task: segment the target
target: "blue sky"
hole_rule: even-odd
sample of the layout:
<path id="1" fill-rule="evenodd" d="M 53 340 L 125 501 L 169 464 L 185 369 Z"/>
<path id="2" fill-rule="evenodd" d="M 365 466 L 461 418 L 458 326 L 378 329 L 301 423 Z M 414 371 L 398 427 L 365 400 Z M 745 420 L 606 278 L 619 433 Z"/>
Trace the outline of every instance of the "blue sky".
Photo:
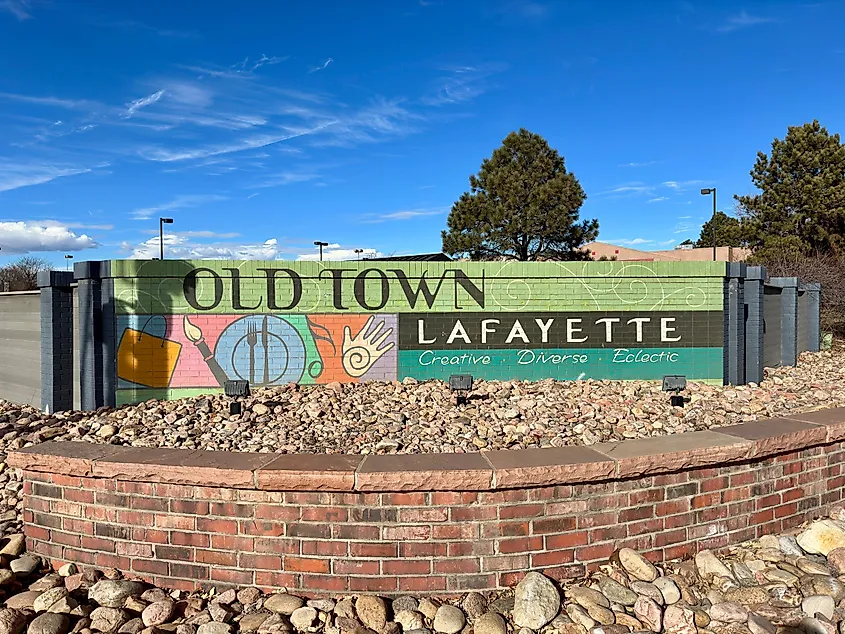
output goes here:
<path id="1" fill-rule="evenodd" d="M 522 126 L 543 135 L 562 153 L 589 195 L 581 216 L 600 219 L 600 240 L 650 249 L 670 247 L 697 233 L 712 207 L 699 188 L 717 186 L 720 209 L 733 210 L 733 193 L 748 193 L 754 156 L 792 126 L 817 118 L 833 132 L 845 132 L 845 2 L 503 1 L 412 0 L 237 3 L 127 3 L 54 0 L 0 0 L 0 262 L 31 252 L 60 264 L 66 252 L 78 259 L 156 256 L 159 216 L 175 218 L 165 241 L 170 257 L 285 258 L 315 257 L 314 239 L 329 242 L 328 257 L 354 257 L 353 248 L 388 254 L 438 251 L 449 207 L 468 186 L 467 179 L 509 132 Z"/>

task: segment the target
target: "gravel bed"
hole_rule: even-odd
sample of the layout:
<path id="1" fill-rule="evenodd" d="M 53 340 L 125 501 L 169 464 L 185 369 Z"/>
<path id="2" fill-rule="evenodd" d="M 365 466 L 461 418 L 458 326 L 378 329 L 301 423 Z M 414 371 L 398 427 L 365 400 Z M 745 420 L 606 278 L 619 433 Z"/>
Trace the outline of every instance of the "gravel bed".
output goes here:
<path id="1" fill-rule="evenodd" d="M 243 400 L 243 415 L 229 416 L 229 400 L 221 395 L 168 401 L 152 401 L 93 413 L 77 412 L 46 415 L 35 409 L 0 401 L 0 452 L 51 439 L 137 446 L 284 453 L 447 453 L 573 445 L 582 445 L 711 429 L 740 422 L 822 408 L 845 406 L 845 346 L 831 351 L 802 354 L 797 367 L 769 369 L 762 384 L 735 387 L 689 384 L 686 407 L 670 407 L 669 396 L 654 382 L 594 381 L 478 382 L 465 404 L 455 405 L 447 385 L 438 381 L 375 382 L 261 389 Z"/>

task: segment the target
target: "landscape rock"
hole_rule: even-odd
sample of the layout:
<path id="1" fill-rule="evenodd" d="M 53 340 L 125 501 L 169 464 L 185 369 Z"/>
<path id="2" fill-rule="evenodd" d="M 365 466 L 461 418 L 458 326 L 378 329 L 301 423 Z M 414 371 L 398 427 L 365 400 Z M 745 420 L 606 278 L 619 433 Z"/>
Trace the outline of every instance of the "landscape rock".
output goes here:
<path id="1" fill-rule="evenodd" d="M 612 603 L 617 603 L 626 606 L 633 606 L 637 599 L 637 594 L 610 577 L 602 575 L 597 578 L 597 582 L 603 595 Z"/>
<path id="2" fill-rule="evenodd" d="M 37 570 L 41 564 L 41 559 L 37 555 L 25 554 L 24 555 L 12 561 L 10 565 L 11 571 L 17 575 L 27 576 Z"/>
<path id="3" fill-rule="evenodd" d="M 69 595 L 68 591 L 63 587 L 56 587 L 43 591 L 33 602 L 33 610 L 38 613 L 47 611 L 57 602 L 68 597 Z"/>
<path id="4" fill-rule="evenodd" d="M 662 610 L 655 600 L 644 596 L 639 596 L 633 607 L 634 613 L 647 629 L 656 632 L 660 632 L 662 628 Z"/>
<path id="5" fill-rule="evenodd" d="M 148 627 L 160 625 L 169 621 L 173 614 L 175 605 L 172 600 L 165 599 L 150 604 L 145 607 L 141 614 L 141 618 L 145 626 Z"/>
<path id="6" fill-rule="evenodd" d="M 671 605 L 681 600 L 681 592 L 676 582 L 672 579 L 668 577 L 658 577 L 653 583 L 661 593 L 663 600 L 666 605 Z"/>
<path id="7" fill-rule="evenodd" d="M 444 604 L 439 607 L 433 621 L 433 630 L 441 634 L 456 634 L 461 631 L 466 623 L 466 619 L 462 610 L 452 605 Z"/>
<path id="8" fill-rule="evenodd" d="M 832 619 L 836 605 L 833 597 L 828 595 L 811 595 L 803 599 L 801 605 L 801 609 L 807 616 L 814 617 L 819 613 L 828 619 Z"/>
<path id="9" fill-rule="evenodd" d="M 658 571 L 647 559 L 633 549 L 627 548 L 620 548 L 611 557 L 611 561 L 615 561 L 632 577 L 640 581 L 651 582 L 658 577 Z"/>
<path id="10" fill-rule="evenodd" d="M 776 634 L 778 628 L 766 618 L 752 612 L 750 611 L 746 625 L 751 633 L 752 634 Z"/>
<path id="11" fill-rule="evenodd" d="M 538 630 L 552 620 L 559 613 L 561 601 L 559 591 L 548 578 L 537 572 L 529 572 L 516 586 L 514 596 L 513 621 L 519 627 L 526 627 L 533 630 Z"/>
<path id="12" fill-rule="evenodd" d="M 305 602 L 302 598 L 286 593 L 277 593 L 271 595 L 264 600 L 264 608 L 272 612 L 289 616 L 297 609 L 303 606 Z M 210 632 L 206 634 L 219 634 L 219 632 Z"/>
<path id="13" fill-rule="evenodd" d="M 26 615 L 23 611 L 10 608 L 0 609 L 0 634 L 20 634 L 25 630 L 27 623 Z"/>
<path id="14" fill-rule="evenodd" d="M 814 522 L 804 531 L 797 536 L 797 542 L 800 547 L 808 553 L 818 554 L 826 556 L 832 551 L 836 549 L 845 547 L 845 531 L 836 521 L 823 519 Z"/>
<path id="15" fill-rule="evenodd" d="M 723 577 L 732 578 L 733 576 L 730 570 L 711 550 L 703 550 L 695 555 L 695 563 L 699 574 L 704 578 L 711 577 Z"/>
<path id="16" fill-rule="evenodd" d="M 127 597 L 132 596 L 140 596 L 144 590 L 144 585 L 140 582 L 124 580 L 111 580 L 106 579 L 99 581 L 90 588 L 88 592 L 88 599 L 103 607 L 112 608 L 117 608 L 122 607 Z"/>
<path id="17" fill-rule="evenodd" d="M 695 622 L 695 614 L 688 608 L 677 605 L 669 605 L 664 613 L 663 620 L 663 631 L 667 634 L 697 634 L 697 629 Z"/>
<path id="18" fill-rule="evenodd" d="M 312 607 L 300 607 L 291 614 L 290 621 L 294 628 L 299 631 L 307 631 L 313 624 L 317 617 L 317 610 Z"/>
<path id="19" fill-rule="evenodd" d="M 39 614 L 29 625 L 27 629 L 27 634 L 67 634 L 70 626 L 70 620 L 66 615 L 62 614 L 48 613 Z"/>
<path id="20" fill-rule="evenodd" d="M 130 620 L 128 615 L 124 610 L 112 607 L 98 607 L 90 614 L 91 624 L 91 629 L 107 634 L 116 634 L 121 626 Z"/>
<path id="21" fill-rule="evenodd" d="M 362 624 L 376 632 L 380 632 L 384 627 L 387 621 L 387 607 L 385 602 L 382 598 L 372 595 L 361 595 L 355 602 L 355 611 Z"/>
<path id="22" fill-rule="evenodd" d="M 430 599 L 424 598 L 418 602 L 418 611 L 424 615 L 427 619 L 432 620 L 435 618 L 438 609 L 440 605 L 440 603 Z"/>
<path id="23" fill-rule="evenodd" d="M 231 634 L 232 628 L 230 624 L 215 621 L 211 621 L 201 625 L 197 629 L 197 634 Z"/>
<path id="24" fill-rule="evenodd" d="M 748 610 L 741 604 L 730 601 L 727 601 L 711 606 L 708 613 L 713 620 L 725 623 L 746 623 L 748 616 Z"/>
<path id="25" fill-rule="evenodd" d="M 477 617 L 474 623 L 474 634 L 507 634 L 507 624 L 502 616 L 494 612 L 488 612 Z"/>

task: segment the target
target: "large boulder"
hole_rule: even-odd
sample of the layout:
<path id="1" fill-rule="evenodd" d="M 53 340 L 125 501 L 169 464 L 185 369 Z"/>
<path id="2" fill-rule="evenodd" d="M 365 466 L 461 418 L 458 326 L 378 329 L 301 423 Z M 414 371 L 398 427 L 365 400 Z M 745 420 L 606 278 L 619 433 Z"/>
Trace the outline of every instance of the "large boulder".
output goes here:
<path id="1" fill-rule="evenodd" d="M 537 572 L 529 572 L 519 583 L 516 587 L 514 597 L 513 618 L 515 625 L 535 630 L 539 630 L 557 616 L 561 602 L 558 590 L 550 579 Z"/>
<path id="2" fill-rule="evenodd" d="M 101 580 L 96 583 L 89 589 L 88 596 L 89 600 L 94 602 L 103 607 L 112 608 L 118 608 L 122 607 L 127 597 L 134 596 L 140 596 L 144 591 L 144 584 L 135 581 L 121 580 Z"/>
<path id="3" fill-rule="evenodd" d="M 798 545 L 805 551 L 812 554 L 819 554 L 825 556 L 837 548 L 845 547 L 845 532 L 841 523 L 834 520 L 820 520 L 813 523 L 804 531 L 797 536 Z"/>

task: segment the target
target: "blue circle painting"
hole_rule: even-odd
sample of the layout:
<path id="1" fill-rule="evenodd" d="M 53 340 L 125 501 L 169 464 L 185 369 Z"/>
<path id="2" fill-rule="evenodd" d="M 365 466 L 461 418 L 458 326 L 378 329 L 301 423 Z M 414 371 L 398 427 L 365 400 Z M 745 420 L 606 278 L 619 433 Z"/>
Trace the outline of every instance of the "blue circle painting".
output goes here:
<path id="1" fill-rule="evenodd" d="M 305 345 L 299 332 L 289 323 L 283 319 L 270 315 L 250 315 L 234 321 L 225 328 L 218 339 L 215 347 L 214 356 L 226 374 L 233 379 L 248 380 L 251 386 L 273 385 L 299 381 L 303 374 L 306 362 Z"/>

